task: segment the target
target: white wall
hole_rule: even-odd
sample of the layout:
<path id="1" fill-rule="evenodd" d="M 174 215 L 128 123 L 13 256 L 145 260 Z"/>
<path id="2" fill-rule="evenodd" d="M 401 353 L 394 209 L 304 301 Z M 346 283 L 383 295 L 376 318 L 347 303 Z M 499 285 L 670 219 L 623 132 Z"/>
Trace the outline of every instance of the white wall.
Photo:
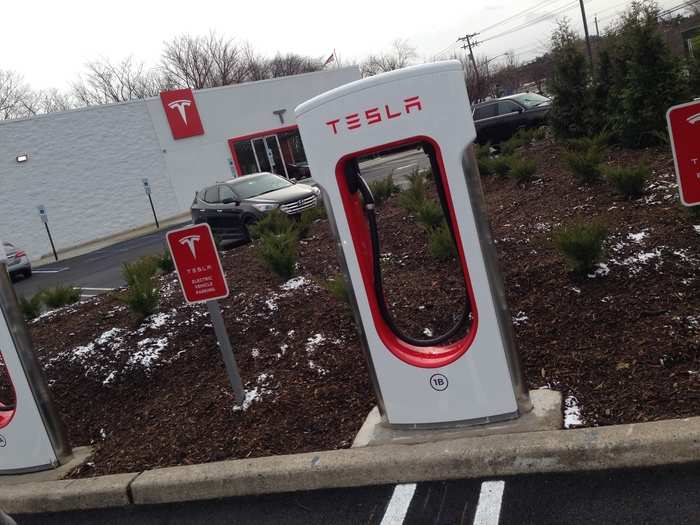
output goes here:
<path id="1" fill-rule="evenodd" d="M 232 156 L 227 141 L 235 137 L 295 124 L 294 110 L 297 105 L 323 92 L 359 79 L 361 74 L 356 66 L 339 69 L 225 87 L 195 91 L 195 100 L 204 128 L 204 135 L 178 140 L 173 139 L 160 99 L 148 99 L 147 104 L 164 156 L 169 176 L 182 209 L 186 210 L 192 202 L 194 192 L 212 183 L 230 178 L 232 174 L 229 162 Z M 284 125 L 272 111 L 286 109 Z"/>
<path id="2" fill-rule="evenodd" d="M 279 119 L 272 111 L 286 109 L 284 126 L 294 124 L 294 109 L 298 104 L 323 92 L 361 78 L 357 66 L 240 85 L 196 91 L 195 99 L 204 128 L 204 135 L 174 141 L 159 97 L 145 100 L 40 116 L 25 120 L 0 122 L 0 238 L 14 243 L 28 251 L 31 258 L 36 259 L 50 253 L 50 246 L 37 211 L 38 204 L 46 206 L 55 243 L 59 250 L 152 223 L 152 214 L 140 180 L 147 176 L 153 189 L 152 196 L 160 219 L 172 217 L 188 210 L 195 191 L 216 181 L 231 178 L 229 138 L 281 127 Z M 17 154 L 29 154 L 29 160 L 21 165 L 15 161 Z"/>
<path id="3" fill-rule="evenodd" d="M 138 102 L 54 114 L 30 119 L 0 123 L 0 237 L 28 251 L 30 258 L 35 259 L 50 252 L 50 245 L 43 225 L 38 215 L 37 206 L 43 204 L 47 210 L 53 237 L 58 250 L 153 222 L 152 214 L 140 180 L 147 176 L 152 186 L 157 210 L 161 217 L 172 216 L 180 211 L 171 184 L 165 173 L 166 168 L 145 102 Z M 28 162 L 16 163 L 17 154 L 29 154 Z"/>

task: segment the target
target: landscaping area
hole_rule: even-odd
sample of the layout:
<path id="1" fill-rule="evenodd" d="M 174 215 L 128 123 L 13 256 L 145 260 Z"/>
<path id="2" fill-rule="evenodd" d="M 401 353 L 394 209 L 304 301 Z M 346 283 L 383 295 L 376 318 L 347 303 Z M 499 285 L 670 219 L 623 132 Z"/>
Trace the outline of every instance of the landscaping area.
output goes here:
<path id="1" fill-rule="evenodd" d="M 166 260 L 142 261 L 128 268 L 130 287 L 49 311 L 29 321 L 30 333 L 73 445 L 94 444 L 95 456 L 72 475 L 81 477 L 193 463 L 349 447 L 375 400 L 327 219 L 319 213 L 297 224 L 274 218 L 256 230 L 256 242 L 221 253 L 232 295 L 221 304 L 247 393 L 243 407 L 236 408 L 205 305 L 184 305 L 179 285 Z M 545 130 L 521 134 L 498 151 L 486 147 L 478 149 L 486 202 L 519 349 L 530 388 L 550 388 L 564 392 L 567 427 L 607 425 L 700 415 L 700 298 L 697 275 L 700 268 L 700 217 L 679 206 L 672 159 L 667 148 L 631 150 L 606 145 L 604 137 L 556 144 Z M 423 174 L 413 174 L 409 189 L 398 193 L 390 180 L 372 186 L 381 203 L 378 212 L 388 304 L 406 331 L 417 337 L 446 331 L 461 314 L 465 289 L 434 196 L 434 188 Z M 643 173 L 621 177 L 642 181 L 629 192 L 616 182 L 620 172 Z M 6 385 L 0 401 L 11 402 Z"/>

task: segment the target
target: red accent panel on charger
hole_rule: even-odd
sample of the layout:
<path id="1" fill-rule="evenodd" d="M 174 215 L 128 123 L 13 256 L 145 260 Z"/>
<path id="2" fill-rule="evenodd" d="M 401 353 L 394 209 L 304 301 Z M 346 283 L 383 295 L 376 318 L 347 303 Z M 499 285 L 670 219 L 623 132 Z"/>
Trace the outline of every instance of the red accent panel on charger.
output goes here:
<path id="1" fill-rule="evenodd" d="M 456 361 L 468 351 L 475 339 L 478 327 L 478 312 L 462 242 L 443 161 L 440 149 L 437 143 L 429 137 L 419 136 L 373 148 L 344 156 L 336 165 L 336 177 L 348 222 L 352 234 L 352 238 L 375 327 L 381 340 L 392 353 L 402 361 L 412 366 L 429 369 L 444 367 Z M 459 256 L 471 306 L 472 318 L 469 332 L 461 339 L 450 344 L 438 347 L 419 347 L 411 345 L 402 340 L 391 330 L 382 317 L 374 290 L 374 272 L 372 258 L 372 247 L 369 229 L 359 194 L 350 193 L 344 173 L 345 163 L 353 159 L 408 144 L 414 144 L 427 141 L 434 147 L 441 176 L 446 192 L 446 198 L 449 211 L 449 218 L 454 226 Z"/>
<path id="2" fill-rule="evenodd" d="M 160 93 L 162 104 L 174 139 L 177 140 L 205 134 L 193 93 L 192 89 L 178 89 L 180 90 L 165 91 Z"/>
<path id="3" fill-rule="evenodd" d="M 185 299 L 190 304 L 225 298 L 229 295 L 228 285 L 226 280 L 210 226 L 206 224 L 200 224 L 168 232 L 166 238 L 172 257 Z"/>
<path id="4" fill-rule="evenodd" d="M 676 168 L 677 176 L 681 195 L 681 199 L 686 206 L 700 205 L 700 101 L 673 107 L 668 111 L 667 118 Z"/>

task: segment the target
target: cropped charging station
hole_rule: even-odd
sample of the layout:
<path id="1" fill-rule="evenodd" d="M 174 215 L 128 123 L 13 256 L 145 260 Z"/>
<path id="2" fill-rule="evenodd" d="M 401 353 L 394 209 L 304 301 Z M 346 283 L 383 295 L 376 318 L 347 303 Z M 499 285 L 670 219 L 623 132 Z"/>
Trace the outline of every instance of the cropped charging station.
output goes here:
<path id="1" fill-rule="evenodd" d="M 404 428 L 465 426 L 514 419 L 532 408 L 512 336 L 512 326 L 486 218 L 477 164 L 471 146 L 476 137 L 462 64 L 451 61 L 402 69 L 351 83 L 318 96 L 296 107 L 296 116 L 313 177 L 321 187 L 352 291 L 354 312 L 368 357 L 382 416 L 389 427 Z M 373 197 L 358 168 L 358 160 L 382 152 L 415 146 L 427 154 L 447 223 L 456 245 L 467 292 L 462 319 L 448 333 L 420 340 L 401 333 L 389 311 L 383 293 L 380 246 Z"/>
<path id="2" fill-rule="evenodd" d="M 0 403 L 0 475 L 30 472 L 54 468 L 67 461 L 71 455 L 71 449 L 56 409 L 50 396 L 47 383 L 33 350 L 15 293 L 6 270 L 5 253 L 0 242 L 0 351 L 14 391 L 14 402 Z"/>

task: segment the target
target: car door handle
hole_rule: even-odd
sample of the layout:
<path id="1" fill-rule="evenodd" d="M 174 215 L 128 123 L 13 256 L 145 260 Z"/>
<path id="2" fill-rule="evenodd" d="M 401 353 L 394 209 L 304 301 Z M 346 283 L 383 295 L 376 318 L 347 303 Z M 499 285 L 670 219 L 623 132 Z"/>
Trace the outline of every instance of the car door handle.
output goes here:
<path id="1" fill-rule="evenodd" d="M 221 213 L 224 211 L 221 209 L 215 210 L 219 213 Z"/>

